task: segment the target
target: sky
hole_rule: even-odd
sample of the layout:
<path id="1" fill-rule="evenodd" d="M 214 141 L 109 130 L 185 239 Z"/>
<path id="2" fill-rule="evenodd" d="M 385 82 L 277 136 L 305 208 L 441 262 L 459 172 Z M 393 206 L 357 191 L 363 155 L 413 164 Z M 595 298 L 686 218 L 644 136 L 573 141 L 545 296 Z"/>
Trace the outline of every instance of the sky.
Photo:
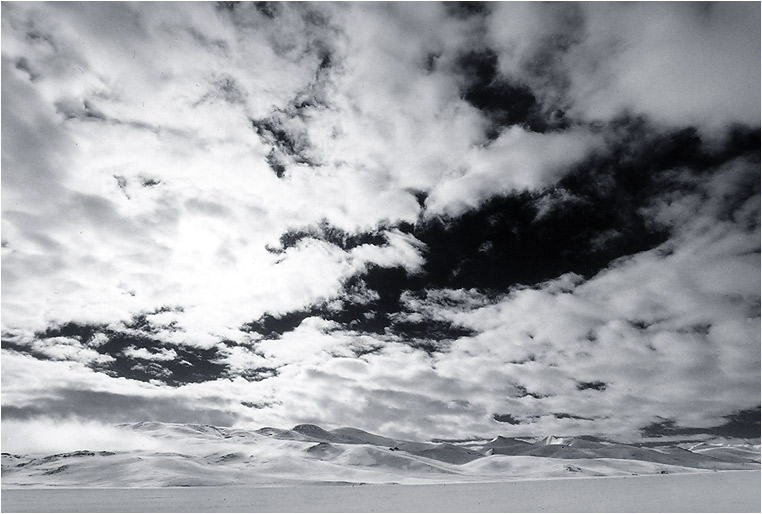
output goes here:
<path id="1" fill-rule="evenodd" d="M 350 426 L 393 437 L 461 439 L 502 435 L 605 435 L 627 439 L 704 434 L 760 437 L 760 5 L 756 3 L 477 3 L 2 2 L 2 444 L 5 451 L 50 443 L 51 429 L 67 440 L 125 445 L 115 424 L 147 420 L 253 428 L 313 423 L 327 428 Z"/>

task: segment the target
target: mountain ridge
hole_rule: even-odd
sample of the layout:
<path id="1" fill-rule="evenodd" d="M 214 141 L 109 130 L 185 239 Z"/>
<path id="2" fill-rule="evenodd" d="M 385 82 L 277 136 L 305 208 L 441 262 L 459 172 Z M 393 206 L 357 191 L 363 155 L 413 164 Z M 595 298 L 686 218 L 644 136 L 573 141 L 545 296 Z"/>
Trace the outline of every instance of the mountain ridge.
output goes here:
<path id="1" fill-rule="evenodd" d="M 593 436 L 518 438 L 499 435 L 490 440 L 471 440 L 460 443 L 444 442 L 419 442 L 387 437 L 350 427 L 327 430 L 312 424 L 297 425 L 290 429 L 267 427 L 254 430 L 193 424 L 142 422 L 117 425 L 126 438 L 138 437 L 142 445 L 134 449 L 115 451 L 103 448 L 65 452 L 48 455 L 2 453 L 3 487 L 147 487 L 221 485 L 274 485 L 282 483 L 319 483 L 337 481 L 357 483 L 438 483 L 444 481 L 489 481 L 528 478 L 706 472 L 711 471 L 760 469 L 760 440 L 731 440 L 719 438 L 707 441 L 678 441 L 667 444 L 627 444 Z"/>

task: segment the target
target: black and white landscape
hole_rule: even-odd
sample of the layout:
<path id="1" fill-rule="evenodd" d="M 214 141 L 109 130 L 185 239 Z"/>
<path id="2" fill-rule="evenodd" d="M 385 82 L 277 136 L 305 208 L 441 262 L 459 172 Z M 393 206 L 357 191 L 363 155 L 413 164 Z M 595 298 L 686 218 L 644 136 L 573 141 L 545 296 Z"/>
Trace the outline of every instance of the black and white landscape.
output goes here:
<path id="1" fill-rule="evenodd" d="M 652 441 L 630 444 L 590 436 L 533 438 L 498 436 L 490 440 L 416 442 L 390 438 L 347 427 L 330 430 L 306 423 L 287 430 L 270 427 L 250 430 L 201 425 L 142 422 L 114 427 L 123 437 L 137 442 L 135 450 L 109 451 L 85 450 L 35 457 L 2 453 L 4 511 L 192 512 L 403 511 L 465 512 L 578 511 L 682 511 L 686 512 L 753 511 L 760 502 L 760 440 L 718 438 L 702 441 Z M 553 479 L 594 477 L 599 480 L 561 484 Z"/>
<path id="2" fill-rule="evenodd" d="M 534 478 L 628 476 L 647 474 L 693 473 L 724 470 L 759 470 L 760 441 L 718 439 L 702 442 L 653 442 L 634 445 L 588 436 L 564 438 L 508 438 L 499 436 L 490 440 L 474 440 L 466 442 L 419 442 L 393 439 L 346 427 L 328 431 L 314 425 L 299 425 L 290 430 L 267 427 L 256 430 L 234 429 L 200 425 L 143 422 L 116 427 L 143 439 L 142 446 L 131 451 L 78 451 L 33 458 L 3 453 L 3 481 L 5 486 L 64 487 L 160 487 L 335 484 L 490 482 Z"/>
<path id="3" fill-rule="evenodd" d="M 760 7 L 759 3 L 283 2 L 2 2 L 2 486 L 39 503 L 8 508 L 51 510 L 50 488 L 97 488 L 210 487 L 311 487 L 315 484 L 481 484 L 530 479 L 648 475 L 659 484 L 734 484 L 747 503 L 714 503 L 714 510 L 759 510 L 759 488 L 737 485 L 760 474 Z M 550 510 L 617 510 L 616 505 L 584 503 L 616 492 L 607 485 L 571 504 L 544 504 Z M 699 500 L 671 485 L 642 509 L 682 510 L 673 498 Z M 501 510 L 494 495 L 471 491 L 484 501 L 467 510 Z M 202 510 L 255 509 L 220 504 L 188 503 Z M 73 510 L 101 510 L 77 492 Z M 432 493 L 431 511 L 453 509 Z"/>

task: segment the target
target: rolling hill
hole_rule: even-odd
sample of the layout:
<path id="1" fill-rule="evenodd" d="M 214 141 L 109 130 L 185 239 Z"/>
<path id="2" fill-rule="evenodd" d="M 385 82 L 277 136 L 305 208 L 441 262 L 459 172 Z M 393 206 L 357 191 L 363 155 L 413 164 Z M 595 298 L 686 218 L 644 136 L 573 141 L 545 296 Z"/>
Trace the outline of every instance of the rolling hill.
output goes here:
<path id="1" fill-rule="evenodd" d="M 105 447 L 51 455 L 28 455 L 2 454 L 2 487 L 137 487 L 230 486 L 326 483 L 420 483 L 489 482 L 509 479 L 586 476 L 617 476 L 639 474 L 690 473 L 724 470 L 760 470 L 760 440 L 733 440 L 717 439 L 700 442 L 681 441 L 662 444 L 626 444 L 589 436 L 575 437 L 511 438 L 499 436 L 483 444 L 416 442 L 385 437 L 350 427 L 327 430 L 315 425 L 298 425 L 289 430 L 267 427 L 256 430 L 234 429 L 207 425 L 144 422 L 117 426 L 125 435 L 138 434 L 152 443 L 129 451 L 112 451 Z"/>

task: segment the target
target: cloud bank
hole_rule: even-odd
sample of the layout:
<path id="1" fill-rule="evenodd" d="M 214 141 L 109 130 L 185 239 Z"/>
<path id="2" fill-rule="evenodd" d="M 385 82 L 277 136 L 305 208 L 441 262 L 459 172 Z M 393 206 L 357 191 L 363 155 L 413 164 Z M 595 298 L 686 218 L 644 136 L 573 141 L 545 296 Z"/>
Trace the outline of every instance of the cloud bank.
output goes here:
<path id="1" fill-rule="evenodd" d="M 645 435 L 651 426 L 709 430 L 760 406 L 759 4 L 311 3 L 50 3 L 4 4 L 2 15 L 2 394 L 4 439 L 31 427 L 67 422 L 73 427 L 148 420 L 249 426 L 346 425 L 414 438 L 536 433 Z"/>

